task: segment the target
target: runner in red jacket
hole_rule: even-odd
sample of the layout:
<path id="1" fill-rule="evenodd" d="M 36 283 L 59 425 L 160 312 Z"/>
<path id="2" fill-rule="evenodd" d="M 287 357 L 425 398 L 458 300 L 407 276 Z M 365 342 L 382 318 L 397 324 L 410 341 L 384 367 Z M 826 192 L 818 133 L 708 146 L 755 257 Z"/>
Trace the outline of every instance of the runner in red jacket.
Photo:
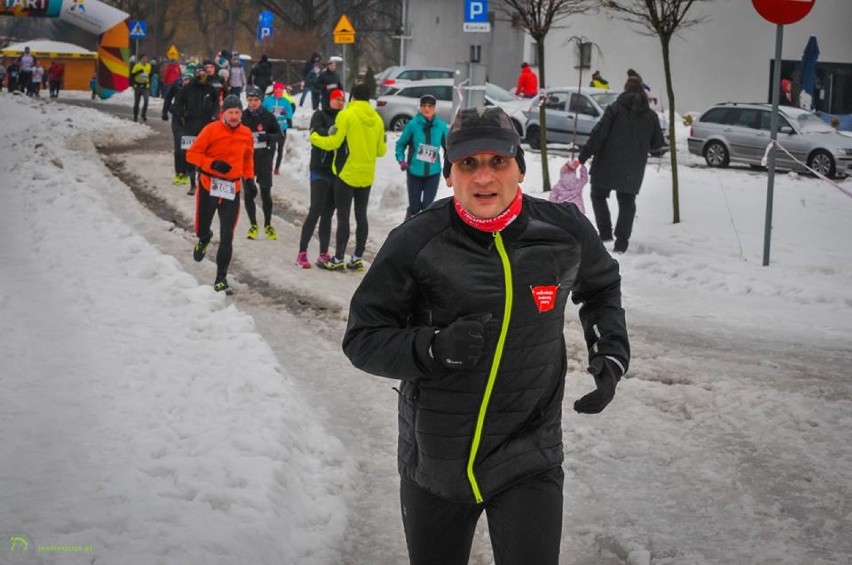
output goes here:
<path id="1" fill-rule="evenodd" d="M 218 211 L 220 223 L 220 244 L 216 259 L 217 271 L 214 287 L 216 291 L 232 292 L 226 279 L 228 267 L 231 259 L 233 237 L 239 215 L 240 200 L 239 195 L 244 182 L 247 189 L 256 190 L 254 183 L 253 137 L 251 131 L 241 123 L 242 107 L 240 99 L 232 95 L 225 98 L 222 105 L 222 118 L 204 127 L 187 152 L 187 161 L 198 166 L 201 189 L 196 192 L 195 232 L 200 239 L 194 248 L 193 256 L 196 261 L 202 261 L 212 237 L 211 226 L 214 214 Z"/>

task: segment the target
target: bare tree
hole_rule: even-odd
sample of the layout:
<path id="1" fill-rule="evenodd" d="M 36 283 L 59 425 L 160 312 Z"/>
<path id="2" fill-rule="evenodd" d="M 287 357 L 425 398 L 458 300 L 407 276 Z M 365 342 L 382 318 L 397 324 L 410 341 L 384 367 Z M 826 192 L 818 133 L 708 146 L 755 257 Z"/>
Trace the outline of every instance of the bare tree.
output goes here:
<path id="1" fill-rule="evenodd" d="M 520 24 L 536 42 L 540 89 L 546 90 L 545 61 L 545 38 L 554 25 L 572 15 L 586 13 L 594 8 L 596 0 L 500 0 L 494 8 L 512 18 L 517 18 Z M 540 122 L 540 138 L 543 190 L 550 190 L 550 180 L 547 159 L 546 132 L 546 116 L 544 104 L 539 104 Z"/>
<path id="2" fill-rule="evenodd" d="M 661 45 L 669 109 L 669 135 L 672 178 L 673 223 L 680 223 L 678 171 L 674 122 L 675 118 L 675 96 L 672 84 L 670 53 L 671 38 L 681 30 L 704 22 L 708 18 L 701 16 L 688 18 L 687 14 L 695 2 L 707 2 L 712 0 L 601 0 L 602 5 L 622 19 L 639 27 L 639 33 L 658 37 Z"/>

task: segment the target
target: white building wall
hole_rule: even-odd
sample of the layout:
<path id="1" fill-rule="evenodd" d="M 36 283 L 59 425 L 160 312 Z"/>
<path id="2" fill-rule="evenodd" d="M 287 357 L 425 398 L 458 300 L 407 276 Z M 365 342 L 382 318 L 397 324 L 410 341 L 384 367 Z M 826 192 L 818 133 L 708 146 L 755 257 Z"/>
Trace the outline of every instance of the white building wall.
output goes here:
<path id="1" fill-rule="evenodd" d="M 750 0 L 714 0 L 693 4 L 694 15 L 707 15 L 710 21 L 684 30 L 671 41 L 672 69 L 677 112 L 700 111 L 719 101 L 766 101 L 768 96 L 771 62 L 774 56 L 776 26 L 763 19 L 755 10 Z M 409 24 L 413 37 L 406 53 L 406 64 L 419 64 L 455 66 L 457 62 L 468 60 L 470 43 L 482 43 L 483 62 L 489 66 L 489 80 L 508 88 L 514 87 L 521 62 L 530 58 L 529 45 L 532 41 L 505 22 L 497 22 L 490 34 L 462 33 L 464 0 L 418 0 L 409 2 Z M 615 90 L 621 88 L 628 68 L 636 69 L 666 107 L 665 82 L 659 38 L 639 34 L 624 22 L 610 17 L 602 11 L 593 15 L 572 17 L 550 32 L 546 41 L 546 79 L 549 84 L 558 86 L 578 84 L 576 49 L 565 41 L 572 36 L 581 36 L 600 45 L 601 53 L 593 49 L 591 70 L 599 69 Z M 817 0 L 810 14 L 802 21 L 784 27 L 783 59 L 799 60 L 810 35 L 816 36 L 819 42 L 821 62 L 852 63 L 852 0 Z M 583 83 L 588 84 L 590 70 L 583 70 Z M 488 7 L 492 11 L 499 0 L 491 0 Z"/>
<path id="2" fill-rule="evenodd" d="M 749 0 L 714 0 L 694 4 L 695 15 L 707 14 L 709 21 L 684 30 L 671 40 L 672 76 L 678 112 L 701 111 L 718 101 L 767 101 L 769 92 L 771 63 L 774 57 L 776 26 L 762 18 Z M 612 18 L 602 12 L 595 15 L 572 17 L 566 29 L 553 30 L 547 37 L 547 82 L 552 85 L 577 84 L 577 58 L 571 47 L 561 47 L 568 36 L 583 36 L 600 46 L 601 53 L 593 49 L 591 70 L 599 69 L 615 90 L 623 86 L 627 68 L 634 68 L 666 106 L 665 81 L 659 38 L 641 35 L 621 20 Z M 820 48 L 820 62 L 852 63 L 852 0 L 817 0 L 810 14 L 798 23 L 784 26 L 782 59 L 800 60 L 809 36 L 816 35 Z M 584 70 L 583 82 L 587 84 L 588 71 Z"/>

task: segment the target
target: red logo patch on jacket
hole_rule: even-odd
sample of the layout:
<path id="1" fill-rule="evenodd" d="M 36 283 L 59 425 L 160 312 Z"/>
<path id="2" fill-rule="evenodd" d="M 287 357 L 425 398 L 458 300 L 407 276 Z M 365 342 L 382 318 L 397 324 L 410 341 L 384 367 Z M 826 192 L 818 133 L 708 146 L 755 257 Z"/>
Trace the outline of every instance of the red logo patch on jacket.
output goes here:
<path id="1" fill-rule="evenodd" d="M 544 286 L 532 286 L 530 287 L 534 300 L 540 314 L 541 313 L 548 312 L 554 308 L 556 304 L 557 293 L 560 285 L 546 285 Z"/>

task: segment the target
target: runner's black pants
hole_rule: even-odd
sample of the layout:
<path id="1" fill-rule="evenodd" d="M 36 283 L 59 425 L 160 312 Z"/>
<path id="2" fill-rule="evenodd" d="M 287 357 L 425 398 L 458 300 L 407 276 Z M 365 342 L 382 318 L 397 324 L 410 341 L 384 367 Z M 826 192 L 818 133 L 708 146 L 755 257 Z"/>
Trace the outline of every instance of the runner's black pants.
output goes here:
<path id="1" fill-rule="evenodd" d="M 139 116 L 140 99 L 144 99 L 141 111 L 141 116 L 143 120 L 146 120 L 150 91 L 148 87 L 134 87 L 134 107 L 133 105 L 134 121 Z"/>
<path id="2" fill-rule="evenodd" d="M 440 180 L 440 174 L 423 177 L 414 175 L 409 172 L 407 174 L 407 187 L 409 203 L 407 214 L 407 218 L 415 215 L 431 205 L 435 198 Z"/>
<path id="3" fill-rule="evenodd" d="M 186 150 L 181 149 L 181 141 L 183 134 L 183 127 L 178 117 L 171 115 L 171 127 L 173 138 L 174 168 L 176 174 L 187 174 L 187 164 L 185 158 L 186 154 Z"/>
<path id="4" fill-rule="evenodd" d="M 262 208 L 265 220 L 264 226 L 271 225 L 273 205 L 271 193 L 272 183 L 272 150 L 268 148 L 263 148 L 254 151 L 256 181 L 260 193 L 262 204 Z M 248 217 L 252 225 L 257 225 L 256 210 L 255 199 L 257 195 L 257 191 L 250 191 L 244 187 L 245 193 L 245 206 Z"/>
<path id="5" fill-rule="evenodd" d="M 451 502 L 437 496 L 408 481 L 401 481 L 400 493 L 402 517 L 411 565 L 467 565 L 477 522 L 483 511 L 486 515 L 496 565 L 558 565 L 562 525 L 563 487 L 564 474 L 561 467 L 555 467 L 534 476 L 528 477 L 514 484 L 480 504 Z"/>
<path id="6" fill-rule="evenodd" d="M 335 210 L 334 189 L 334 177 L 311 171 L 310 182 L 310 205 L 308 214 L 302 227 L 299 248 L 300 252 L 306 251 L 318 221 L 319 221 L 319 255 L 328 251 L 330 242 L 331 222 Z"/>
<path id="7" fill-rule="evenodd" d="M 195 232 L 202 244 L 209 244 L 213 235 L 211 227 L 214 216 L 218 210 L 220 229 L 220 243 L 216 258 L 217 268 L 216 282 L 226 278 L 228 269 L 232 256 L 234 232 L 238 221 L 240 201 L 238 192 L 234 201 L 211 196 L 209 191 L 199 186 L 196 195 L 196 213 Z"/>
<path id="8" fill-rule="evenodd" d="M 336 247 L 335 257 L 339 259 L 344 258 L 350 234 L 350 212 L 354 200 L 354 209 L 356 225 L 356 242 L 354 254 L 357 257 L 362 257 L 365 250 L 369 226 L 368 227 L 367 208 L 371 187 L 352 187 L 336 177 L 334 187 L 334 199 L 337 216 Z"/>

